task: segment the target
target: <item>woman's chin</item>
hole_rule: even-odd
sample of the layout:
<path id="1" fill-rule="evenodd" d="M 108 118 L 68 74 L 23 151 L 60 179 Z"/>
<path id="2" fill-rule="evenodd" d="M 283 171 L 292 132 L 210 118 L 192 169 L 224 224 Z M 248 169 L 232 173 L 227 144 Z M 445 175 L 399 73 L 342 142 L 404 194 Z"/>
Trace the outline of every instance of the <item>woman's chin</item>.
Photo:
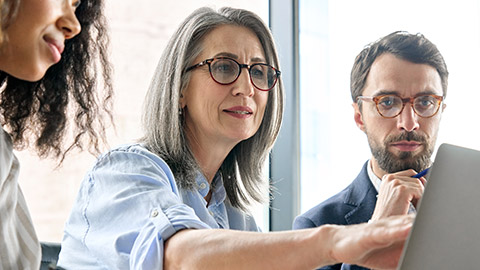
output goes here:
<path id="1" fill-rule="evenodd" d="M 35 82 L 40 80 L 45 76 L 47 68 L 39 68 L 37 69 L 32 69 L 28 71 L 24 71 L 24 70 L 17 72 L 10 72 L 6 71 L 7 73 L 16 78 L 22 80 L 31 82 Z"/>

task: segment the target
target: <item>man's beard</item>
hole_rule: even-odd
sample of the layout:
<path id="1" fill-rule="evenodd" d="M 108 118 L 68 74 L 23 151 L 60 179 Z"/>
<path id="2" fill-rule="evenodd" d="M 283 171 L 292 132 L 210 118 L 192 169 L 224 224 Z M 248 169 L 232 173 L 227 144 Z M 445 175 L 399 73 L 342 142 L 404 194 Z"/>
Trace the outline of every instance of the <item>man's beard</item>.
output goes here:
<path id="1" fill-rule="evenodd" d="M 388 173 L 393 173 L 409 169 L 413 169 L 418 172 L 419 172 L 431 166 L 431 162 L 430 158 L 433 152 L 433 147 L 425 136 L 412 131 L 413 132 L 403 132 L 398 135 L 389 135 L 381 146 L 366 132 L 371 151 L 379 166 L 382 170 Z M 424 147 L 422 151 L 414 156 L 411 151 L 404 152 L 400 152 L 399 156 L 395 155 L 388 150 L 388 147 L 392 142 L 403 141 L 416 141 L 421 143 Z M 434 144 L 435 140 L 431 143 Z"/>

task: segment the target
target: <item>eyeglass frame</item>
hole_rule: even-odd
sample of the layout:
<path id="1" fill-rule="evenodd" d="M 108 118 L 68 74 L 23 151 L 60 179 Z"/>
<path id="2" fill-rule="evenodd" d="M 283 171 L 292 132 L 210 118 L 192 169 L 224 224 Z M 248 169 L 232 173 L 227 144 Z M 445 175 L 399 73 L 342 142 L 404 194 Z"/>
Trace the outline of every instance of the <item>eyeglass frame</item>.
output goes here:
<path id="1" fill-rule="evenodd" d="M 438 112 L 445 97 L 432 94 L 419 95 L 414 97 L 404 98 L 399 97 L 398 95 L 392 94 L 383 94 L 385 95 L 373 96 L 359 96 L 356 98 L 358 103 L 360 99 L 361 100 L 365 100 L 372 101 L 376 104 L 375 105 L 377 111 L 382 117 L 390 119 L 394 118 L 401 114 L 403 111 L 407 102 L 410 102 L 412 109 L 417 116 L 424 118 L 430 118 L 436 115 Z M 385 97 L 386 96 L 394 96 L 399 98 L 402 102 L 402 109 L 396 115 L 389 117 L 383 115 L 378 107 L 378 103 L 381 98 Z M 418 114 L 413 105 L 415 99 L 420 97 L 424 97 L 425 96 L 430 96 L 436 99 L 438 103 L 438 106 L 435 112 L 430 116 L 426 117 L 419 114 Z"/>
<path id="2" fill-rule="evenodd" d="M 276 68 L 268 64 L 264 63 L 255 63 L 251 65 L 243 64 L 238 63 L 235 59 L 228 57 L 213 57 L 215 58 L 210 58 L 203 61 L 197 64 L 191 66 L 186 69 L 185 72 L 188 72 L 204 65 L 208 65 L 209 69 L 209 73 L 212 79 L 217 83 L 221 85 L 229 85 L 235 83 L 239 77 L 241 73 L 243 68 L 246 68 L 248 71 L 250 81 L 255 88 L 261 91 L 265 91 L 265 92 L 269 91 L 274 88 L 281 74 L 280 70 L 276 69 Z M 230 60 L 236 63 L 239 67 L 238 73 L 233 81 L 229 83 L 221 83 L 215 79 L 212 73 L 211 67 L 211 63 L 216 60 L 220 60 L 222 59 Z M 253 81 L 251 74 L 251 68 L 256 65 L 260 65 L 265 66 L 272 68 L 275 72 L 276 78 L 275 76 L 275 81 L 271 87 L 267 89 L 262 89 L 257 86 Z"/>

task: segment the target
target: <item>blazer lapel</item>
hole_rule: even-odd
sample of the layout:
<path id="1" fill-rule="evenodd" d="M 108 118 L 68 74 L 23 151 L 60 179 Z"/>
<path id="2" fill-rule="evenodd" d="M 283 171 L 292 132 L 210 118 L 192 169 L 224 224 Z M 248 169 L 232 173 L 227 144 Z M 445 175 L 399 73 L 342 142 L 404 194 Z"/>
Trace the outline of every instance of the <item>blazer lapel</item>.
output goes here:
<path id="1" fill-rule="evenodd" d="M 344 203 L 354 207 L 354 209 L 347 213 L 346 212 L 345 219 L 348 224 L 356 224 L 366 222 L 370 219 L 373 213 L 376 203 L 377 198 L 376 197 L 378 193 L 369 178 L 367 172 L 368 160 L 364 165 L 361 171 L 357 177 L 353 182 L 349 191 L 350 191 L 346 197 Z"/>

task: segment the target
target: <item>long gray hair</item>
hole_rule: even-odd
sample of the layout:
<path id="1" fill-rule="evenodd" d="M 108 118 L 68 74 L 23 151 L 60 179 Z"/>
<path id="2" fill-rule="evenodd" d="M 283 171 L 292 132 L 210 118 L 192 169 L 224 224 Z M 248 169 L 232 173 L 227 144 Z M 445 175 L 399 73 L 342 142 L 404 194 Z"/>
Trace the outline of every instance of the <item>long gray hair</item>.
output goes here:
<path id="1" fill-rule="evenodd" d="M 181 93 L 187 86 L 190 78 L 189 73 L 185 71 L 202 51 L 203 38 L 214 29 L 222 25 L 233 25 L 247 28 L 254 32 L 262 45 L 267 63 L 279 69 L 279 62 L 272 35 L 268 28 L 259 17 L 250 11 L 226 7 L 216 11 L 210 8 L 201 8 L 193 12 L 179 27 L 168 43 L 159 62 L 145 100 L 143 115 L 143 122 L 145 133 L 141 141 L 152 151 L 164 159 L 173 171 L 177 185 L 185 189 L 191 189 L 195 187 L 195 179 L 200 170 L 197 162 L 193 155 L 186 137 L 183 118 L 179 113 L 179 101 Z M 262 189 L 266 182 L 263 172 L 264 163 L 278 135 L 282 120 L 284 92 L 281 77 L 274 88 L 270 91 L 263 119 L 258 131 L 252 137 L 237 144 L 227 156 L 219 169 L 225 180 L 224 183 L 228 199 L 233 206 L 246 211 L 250 198 L 260 203 L 264 201 L 265 195 Z"/>

